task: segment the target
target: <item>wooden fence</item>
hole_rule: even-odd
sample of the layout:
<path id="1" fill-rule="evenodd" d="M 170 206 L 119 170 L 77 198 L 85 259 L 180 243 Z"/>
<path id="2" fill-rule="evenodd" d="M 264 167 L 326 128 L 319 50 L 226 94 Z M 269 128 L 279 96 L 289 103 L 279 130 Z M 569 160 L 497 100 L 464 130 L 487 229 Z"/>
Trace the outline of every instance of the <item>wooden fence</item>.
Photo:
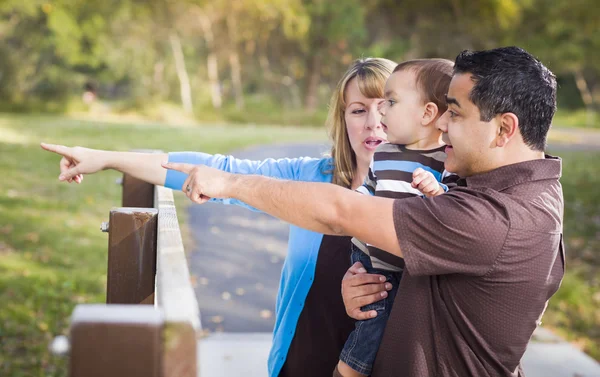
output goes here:
<path id="1" fill-rule="evenodd" d="M 107 296 L 106 304 L 92 304 L 78 305 L 73 312 L 70 331 L 69 376 L 74 377 L 196 377 L 198 373 L 197 336 L 200 332 L 199 308 L 191 282 L 171 189 L 151 185 L 125 174 L 123 181 L 122 207 L 110 210 L 109 223 L 102 223 L 102 230 L 108 232 L 108 251 Z"/>

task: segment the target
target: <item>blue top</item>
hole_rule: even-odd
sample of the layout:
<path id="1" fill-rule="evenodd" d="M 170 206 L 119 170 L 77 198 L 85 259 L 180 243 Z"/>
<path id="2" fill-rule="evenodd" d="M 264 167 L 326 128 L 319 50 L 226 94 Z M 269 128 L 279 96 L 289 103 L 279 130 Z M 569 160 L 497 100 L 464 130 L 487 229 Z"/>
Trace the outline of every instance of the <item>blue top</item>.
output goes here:
<path id="1" fill-rule="evenodd" d="M 278 376 L 284 363 L 295 332 L 296 326 L 306 298 L 313 282 L 318 254 L 323 235 L 291 225 L 289 235 L 288 249 L 282 271 L 275 310 L 276 315 L 273 336 L 273 342 L 268 361 L 269 376 L 274 377 Z M 169 153 L 169 162 L 174 162 L 206 165 L 227 172 L 243 174 L 253 174 L 298 181 L 323 182 L 332 182 L 331 170 L 333 169 L 331 158 L 311 158 L 307 157 L 291 159 L 267 159 L 263 161 L 257 161 L 237 159 L 231 156 L 216 155 L 194 152 Z M 164 186 L 176 190 L 181 190 L 187 175 L 178 171 L 168 170 Z M 211 199 L 211 201 L 227 204 L 235 204 L 251 209 L 255 209 L 235 199 Z"/>

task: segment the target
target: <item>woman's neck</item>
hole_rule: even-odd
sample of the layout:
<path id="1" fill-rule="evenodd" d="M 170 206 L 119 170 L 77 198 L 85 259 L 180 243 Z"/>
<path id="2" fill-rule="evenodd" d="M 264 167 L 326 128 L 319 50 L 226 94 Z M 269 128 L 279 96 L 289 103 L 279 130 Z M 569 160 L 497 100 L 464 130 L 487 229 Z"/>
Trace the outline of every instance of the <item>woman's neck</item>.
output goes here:
<path id="1" fill-rule="evenodd" d="M 351 189 L 355 190 L 363 184 L 368 173 L 369 168 L 369 164 L 361 164 L 356 167 L 351 185 Z"/>

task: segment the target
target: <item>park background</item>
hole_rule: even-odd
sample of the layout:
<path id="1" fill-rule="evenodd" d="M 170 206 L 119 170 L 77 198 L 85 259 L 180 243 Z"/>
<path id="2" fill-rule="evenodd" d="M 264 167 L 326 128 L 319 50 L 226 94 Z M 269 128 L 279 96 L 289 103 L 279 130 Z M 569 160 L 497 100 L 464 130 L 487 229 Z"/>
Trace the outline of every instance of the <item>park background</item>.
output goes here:
<path id="1" fill-rule="evenodd" d="M 77 303 L 104 302 L 106 282 L 106 237 L 97 228 L 120 199 L 120 188 L 113 183 L 119 174 L 112 172 L 86 177 L 82 188 L 58 182 L 58 158 L 39 149 L 39 141 L 121 150 L 135 149 L 188 150 L 224 153 L 254 144 L 325 140 L 324 124 L 329 97 L 345 68 L 357 57 L 379 56 L 397 61 L 422 57 L 454 58 L 460 50 L 519 45 L 536 55 L 558 76 L 558 110 L 550 137 L 551 151 L 564 158 L 562 182 L 565 196 L 565 237 L 568 262 L 566 277 L 543 319 L 545 325 L 600 361 L 600 183 L 600 28 L 600 9 L 594 0 L 450 0 L 363 1 L 355 0 L 112 0 L 94 1 L 72 0 L 0 0 L 0 376 L 65 376 L 65 359 L 52 356 L 47 347 L 54 336 L 67 333 L 69 316 Z M 183 196 L 177 196 L 181 209 L 188 205 Z M 179 211 L 180 220 L 185 227 L 185 211 Z"/>

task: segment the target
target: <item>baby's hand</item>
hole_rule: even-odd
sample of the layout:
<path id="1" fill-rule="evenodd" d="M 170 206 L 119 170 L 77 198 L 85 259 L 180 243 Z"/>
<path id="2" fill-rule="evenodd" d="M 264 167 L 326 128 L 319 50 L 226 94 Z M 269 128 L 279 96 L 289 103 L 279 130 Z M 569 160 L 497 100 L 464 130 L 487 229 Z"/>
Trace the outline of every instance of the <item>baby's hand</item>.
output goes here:
<path id="1" fill-rule="evenodd" d="M 444 190 L 436 179 L 431 172 L 426 171 L 421 168 L 417 168 L 413 173 L 412 187 L 418 189 L 421 193 L 427 197 L 431 197 L 443 194 Z"/>

